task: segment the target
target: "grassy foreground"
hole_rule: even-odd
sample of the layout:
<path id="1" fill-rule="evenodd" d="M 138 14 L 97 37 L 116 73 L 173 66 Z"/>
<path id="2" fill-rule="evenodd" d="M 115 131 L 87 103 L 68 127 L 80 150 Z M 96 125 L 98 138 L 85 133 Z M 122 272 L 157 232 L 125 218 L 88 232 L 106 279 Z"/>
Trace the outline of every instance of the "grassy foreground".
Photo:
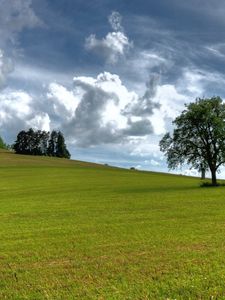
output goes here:
<path id="1" fill-rule="evenodd" d="M 120 299 L 225 299 L 225 188 L 199 188 L 199 179 L 153 173 L 130 171 L 59 159 L 21 156 L 0 151 L 0 299 Z"/>

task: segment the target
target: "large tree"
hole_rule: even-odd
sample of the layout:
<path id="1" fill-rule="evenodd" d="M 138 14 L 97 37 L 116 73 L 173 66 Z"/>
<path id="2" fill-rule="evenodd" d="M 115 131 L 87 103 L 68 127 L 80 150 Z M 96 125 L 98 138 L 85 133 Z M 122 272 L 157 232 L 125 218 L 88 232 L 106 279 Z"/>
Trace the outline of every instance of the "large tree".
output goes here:
<path id="1" fill-rule="evenodd" d="M 199 171 L 204 170 L 210 170 L 212 179 L 212 185 L 217 186 L 217 180 L 216 175 L 218 170 L 221 165 L 225 164 L 225 105 L 220 97 L 214 97 L 209 99 L 202 99 L 198 98 L 194 103 L 187 104 L 185 110 L 173 122 L 175 128 L 172 134 L 166 133 L 160 142 L 160 150 L 166 154 L 169 169 L 174 169 L 180 165 L 186 163 Z"/>

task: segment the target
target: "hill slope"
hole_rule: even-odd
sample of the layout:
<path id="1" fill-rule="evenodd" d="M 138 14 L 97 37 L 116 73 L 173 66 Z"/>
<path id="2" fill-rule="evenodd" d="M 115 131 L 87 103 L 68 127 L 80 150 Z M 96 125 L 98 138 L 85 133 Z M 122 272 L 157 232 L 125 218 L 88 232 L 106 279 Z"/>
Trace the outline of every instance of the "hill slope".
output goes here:
<path id="1" fill-rule="evenodd" d="M 42 156 L 19 155 L 18 155 L 13 152 L 7 151 L 9 150 L 0 149 L 0 160 L 2 168 L 4 166 L 8 167 L 15 166 L 27 167 L 32 166 L 30 167 L 44 166 L 49 167 L 53 166 L 60 167 L 67 167 L 82 166 L 86 167 L 90 166 L 97 167 L 104 167 L 101 165 L 85 162 L 66 159 L 54 157 Z"/>
<path id="2" fill-rule="evenodd" d="M 0 299 L 167 299 L 208 299 L 212 296 L 222 299 L 224 295 L 225 259 L 224 253 L 225 219 L 225 209 L 224 188 L 208 189 L 199 188 L 199 180 L 194 178 L 111 168 L 92 164 L 51 158 L 20 156 L 6 152 L 0 152 L 0 191 L 1 195 L 0 218 L 0 234 L 1 238 L 0 251 Z"/>

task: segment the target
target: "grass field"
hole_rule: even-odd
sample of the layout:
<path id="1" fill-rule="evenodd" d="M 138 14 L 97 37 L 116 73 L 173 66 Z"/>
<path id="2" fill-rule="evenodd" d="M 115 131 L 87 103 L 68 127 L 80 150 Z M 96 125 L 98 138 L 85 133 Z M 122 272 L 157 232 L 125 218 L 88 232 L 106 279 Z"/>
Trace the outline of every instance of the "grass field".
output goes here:
<path id="1" fill-rule="evenodd" d="M 108 299 L 225 299 L 225 187 L 213 188 L 199 188 L 199 179 L 155 173 L 125 170 L 60 159 L 20 156 L 10 153 L 0 152 L 0 299 Z"/>

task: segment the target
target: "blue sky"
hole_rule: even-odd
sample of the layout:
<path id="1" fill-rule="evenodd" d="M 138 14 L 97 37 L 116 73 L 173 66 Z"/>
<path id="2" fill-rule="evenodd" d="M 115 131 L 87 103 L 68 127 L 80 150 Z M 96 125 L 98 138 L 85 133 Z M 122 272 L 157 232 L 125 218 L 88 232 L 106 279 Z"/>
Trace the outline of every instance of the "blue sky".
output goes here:
<path id="1" fill-rule="evenodd" d="M 68 0 L 0 0 L 0 133 L 9 144 L 15 140 L 17 132 L 30 127 L 46 130 L 59 129 L 63 131 L 73 158 L 129 167 L 133 166 L 143 169 L 166 171 L 166 162 L 158 147 L 158 142 L 166 132 L 172 130 L 171 122 L 182 110 L 185 103 L 193 101 L 198 97 L 225 96 L 225 23 L 224 19 L 225 5 L 223 1 L 214 0 L 197 0 L 183 1 L 177 0 L 139 1 L 95 0 L 90 1 Z"/>

